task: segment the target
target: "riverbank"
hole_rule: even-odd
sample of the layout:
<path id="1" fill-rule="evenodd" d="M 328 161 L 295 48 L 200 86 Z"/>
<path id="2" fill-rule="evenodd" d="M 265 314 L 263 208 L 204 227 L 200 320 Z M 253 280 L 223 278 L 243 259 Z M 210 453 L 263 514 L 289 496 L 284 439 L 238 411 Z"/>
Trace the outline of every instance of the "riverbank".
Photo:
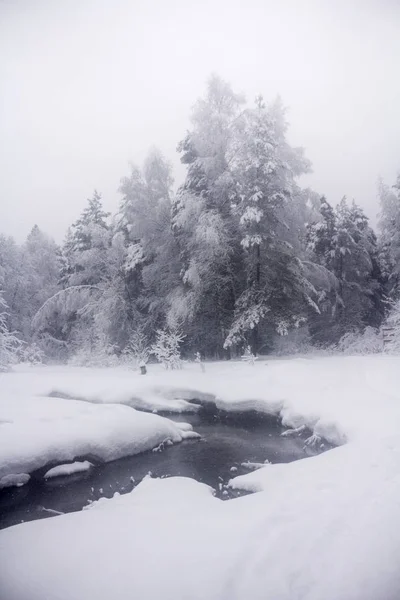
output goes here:
<path id="1" fill-rule="evenodd" d="M 207 365 L 204 376 L 191 366 L 178 374 L 155 371 L 147 378 L 112 371 L 101 373 L 53 370 L 8 376 L 8 394 L 23 395 L 29 380 L 31 393 L 62 392 L 68 396 L 77 391 L 81 380 L 81 393 L 91 391 L 91 402 L 129 403 L 128 394 L 148 400 L 153 395 L 165 402 L 182 401 L 190 403 L 201 393 L 203 402 L 212 396 L 216 405 L 231 411 L 256 409 L 276 416 L 297 435 L 309 427 L 309 444 L 318 443 L 324 438 L 342 445 L 320 455 L 286 464 L 269 464 L 236 480 L 233 471 L 230 486 L 259 492 L 224 502 L 213 495 L 211 487 L 188 478 L 147 478 L 130 493 L 92 503 L 91 509 L 8 528 L 0 532 L 0 578 L 4 600 L 37 600 L 55 596 L 63 600 L 79 600 L 83 598 L 126 600 L 127 594 L 144 599 L 163 598 L 223 600 L 227 598 L 334 600 L 377 600 L 397 600 L 400 595 L 400 575 L 398 570 L 400 506 L 400 392 L 397 384 L 400 358 L 380 356 L 261 362 L 253 366 L 230 363 Z"/>

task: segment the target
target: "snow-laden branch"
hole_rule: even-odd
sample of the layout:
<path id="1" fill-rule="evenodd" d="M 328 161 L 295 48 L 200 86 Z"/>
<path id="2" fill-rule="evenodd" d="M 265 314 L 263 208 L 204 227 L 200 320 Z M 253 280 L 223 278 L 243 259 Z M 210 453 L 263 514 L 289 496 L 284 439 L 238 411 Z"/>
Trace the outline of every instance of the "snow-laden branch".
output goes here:
<path id="1" fill-rule="evenodd" d="M 325 290 L 329 291 L 338 289 L 339 285 L 337 277 L 327 268 L 322 265 L 309 261 L 305 260 L 297 259 L 301 265 L 306 276 L 311 284 L 316 288 Z"/>
<path id="2" fill-rule="evenodd" d="M 62 315 L 66 315 L 79 310 L 83 310 L 87 304 L 93 293 L 98 293 L 102 294 L 103 290 L 99 287 L 94 285 L 79 285 L 75 286 L 71 286 L 58 292 L 45 301 L 43 305 L 39 309 L 34 316 L 32 320 L 32 325 L 35 331 L 45 327 L 47 320 L 53 316 L 56 311 Z"/>

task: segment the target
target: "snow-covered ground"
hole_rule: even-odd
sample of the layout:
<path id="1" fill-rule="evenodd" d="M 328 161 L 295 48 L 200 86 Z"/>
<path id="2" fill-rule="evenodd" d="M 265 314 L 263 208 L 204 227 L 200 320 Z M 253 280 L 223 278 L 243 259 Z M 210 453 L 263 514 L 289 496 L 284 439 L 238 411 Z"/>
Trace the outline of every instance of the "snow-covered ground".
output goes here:
<path id="1" fill-rule="evenodd" d="M 119 404 L 137 405 L 138 399 L 152 409 L 177 410 L 192 409 L 191 399 L 215 400 L 218 406 L 227 410 L 255 409 L 280 415 L 289 427 L 308 426 L 316 435 L 341 445 L 327 453 L 288 464 L 270 465 L 231 480 L 230 485 L 259 493 L 224 502 L 216 499 L 208 487 L 187 478 L 146 479 L 129 494 L 99 501 L 84 511 L 15 526 L 0 532 L 0 597 L 5 600 L 80 599 L 182 599 L 364 600 L 399 600 L 400 591 L 400 357 L 366 357 L 278 360 L 261 360 L 254 366 L 237 363 L 208 364 L 204 374 L 191 364 L 180 372 L 168 373 L 151 366 L 146 377 L 116 369 L 104 371 L 52 368 L 36 368 L 0 377 L 0 442 L 7 427 L 18 427 L 0 451 L 25 457 L 36 452 L 38 440 L 24 442 L 30 436 L 28 424 L 40 425 L 60 419 L 74 421 L 75 400 L 42 397 L 50 393 L 89 400 L 78 404 L 94 415 L 81 414 L 78 431 L 91 437 L 90 424 L 99 411 L 130 411 L 133 415 L 157 419 L 171 427 L 171 422 L 156 415 L 143 414 Z"/>
<path id="2" fill-rule="evenodd" d="M 41 468 L 58 465 L 79 458 L 92 458 L 96 462 L 107 462 L 126 456 L 134 455 L 154 448 L 166 441 L 175 443 L 197 435 L 188 424 L 174 423 L 168 419 L 154 414 L 141 412 L 124 405 L 102 404 L 98 405 L 78 400 L 51 398 L 29 395 L 29 387 L 24 394 L 11 394 L 7 388 L 7 378 L 20 377 L 15 373 L 1 378 L 0 385 L 5 384 L 0 393 L 0 488 L 25 483 L 30 479 L 26 476 Z M 41 376 L 37 374 L 32 373 L 32 378 Z"/>

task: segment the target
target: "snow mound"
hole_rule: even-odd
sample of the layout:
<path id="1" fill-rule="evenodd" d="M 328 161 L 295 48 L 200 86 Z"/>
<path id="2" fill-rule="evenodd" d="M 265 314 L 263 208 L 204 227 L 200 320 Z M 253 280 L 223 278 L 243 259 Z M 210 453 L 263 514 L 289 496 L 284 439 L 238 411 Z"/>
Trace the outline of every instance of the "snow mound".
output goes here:
<path id="1" fill-rule="evenodd" d="M 3 475 L 0 479 L 0 488 L 12 487 L 14 486 L 19 487 L 26 484 L 30 479 L 30 475 L 25 473 L 17 473 L 15 474 Z"/>
<path id="2" fill-rule="evenodd" d="M 45 479 L 48 479 L 61 476 L 67 476 L 78 473 L 84 472 L 89 470 L 94 466 L 89 461 L 85 461 L 81 462 L 77 461 L 75 462 L 56 466 L 47 471 L 44 476 Z"/>
<path id="3" fill-rule="evenodd" d="M 155 365 L 150 365 L 146 377 L 119 368 L 99 369 L 70 367 L 20 368 L 16 373 L 2 374 L 2 395 L 7 396 L 54 395 L 85 400 L 89 404 L 127 404 L 135 408 L 152 412 L 195 412 L 199 410 L 199 402 L 206 404 L 213 403 L 221 410 L 238 412 L 255 411 L 280 417 L 284 425 L 291 428 L 307 427 L 313 433 L 336 445 L 373 435 L 378 428 L 395 433 L 400 415 L 400 405 L 397 388 L 398 358 L 385 356 L 351 357 L 340 356 L 308 359 L 300 358 L 289 360 L 269 360 L 267 364 L 261 360 L 253 366 L 238 362 L 209 364 L 205 373 L 201 373 L 197 365 L 186 365 L 182 371 L 166 371 Z M 0 421 L 10 419 L 9 411 L 0 411 Z M 386 418 L 389 413 L 396 416 L 392 419 Z M 28 413 L 33 409 L 25 406 Z"/>
<path id="4" fill-rule="evenodd" d="M 177 443 L 187 438 L 199 437 L 187 424 L 175 424 L 168 419 L 157 415 L 144 413 L 123 405 L 92 405 L 85 402 L 48 398 L 16 398 L 12 399 L 8 398 L 0 398 L 0 414 L 7 414 L 8 422 L 0 424 L 0 486 L 10 485 L 11 477 L 23 473 L 31 473 L 39 469 L 55 466 L 81 459 L 93 462 L 107 462 L 126 456 L 134 455 L 156 447 L 163 442 Z"/>

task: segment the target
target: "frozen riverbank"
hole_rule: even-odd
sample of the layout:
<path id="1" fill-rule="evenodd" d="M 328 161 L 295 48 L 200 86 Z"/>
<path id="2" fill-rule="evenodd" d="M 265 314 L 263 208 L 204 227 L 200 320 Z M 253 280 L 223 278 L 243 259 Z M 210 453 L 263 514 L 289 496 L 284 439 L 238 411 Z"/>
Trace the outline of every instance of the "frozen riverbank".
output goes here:
<path id="1" fill-rule="evenodd" d="M 64 473 L 72 472 L 67 476 L 60 476 L 47 479 L 33 477 L 25 486 L 18 488 L 13 487 L 0 493 L 0 528 L 40 518 L 49 517 L 60 512 L 69 512 L 79 510 L 101 497 L 111 498 L 116 492 L 122 494 L 130 492 L 151 471 L 152 477 L 181 476 L 191 477 L 214 488 L 219 498 L 227 499 L 236 493 L 226 485 L 233 476 L 247 473 L 254 468 L 255 463 L 265 463 L 288 462 L 306 457 L 309 450 L 304 444 L 304 439 L 297 436 L 281 437 L 283 429 L 276 419 L 246 414 L 216 414 L 210 411 L 201 411 L 195 414 L 173 417 L 189 420 L 196 432 L 201 435 L 201 440 L 189 440 L 180 444 L 164 445 L 157 449 L 101 465 L 83 469 L 86 463 L 76 463 L 55 469 Z"/>
<path id="2" fill-rule="evenodd" d="M 87 598 L 125 600 L 127 594 L 149 600 L 161 597 L 180 599 L 234 599 L 323 600 L 397 600 L 400 595 L 398 560 L 400 553 L 400 456 L 400 392 L 397 384 L 400 359 L 392 357 L 340 358 L 267 361 L 253 367 L 234 363 L 209 365 L 204 376 L 190 367 L 181 372 L 169 374 L 155 369 L 148 378 L 111 371 L 102 373 L 43 370 L 43 377 L 29 373 L 20 378 L 9 375 L 5 388 L 14 398 L 26 392 L 26 382 L 39 393 L 52 392 L 55 386 L 72 396 L 80 378 L 93 381 L 93 401 L 129 403 L 128 395 L 155 394 L 166 402 L 177 400 L 191 401 L 189 390 L 214 396 L 217 405 L 229 410 L 257 408 L 275 414 L 291 427 L 309 426 L 314 436 L 323 436 L 343 445 L 323 454 L 288 464 L 270 465 L 235 480 L 233 472 L 231 486 L 259 492 L 224 502 L 213 496 L 211 488 L 188 478 L 146 479 L 130 493 L 93 504 L 92 509 L 4 529 L 0 534 L 0 578 L 4 600 L 37 600 L 55 596 L 63 600 Z"/>

